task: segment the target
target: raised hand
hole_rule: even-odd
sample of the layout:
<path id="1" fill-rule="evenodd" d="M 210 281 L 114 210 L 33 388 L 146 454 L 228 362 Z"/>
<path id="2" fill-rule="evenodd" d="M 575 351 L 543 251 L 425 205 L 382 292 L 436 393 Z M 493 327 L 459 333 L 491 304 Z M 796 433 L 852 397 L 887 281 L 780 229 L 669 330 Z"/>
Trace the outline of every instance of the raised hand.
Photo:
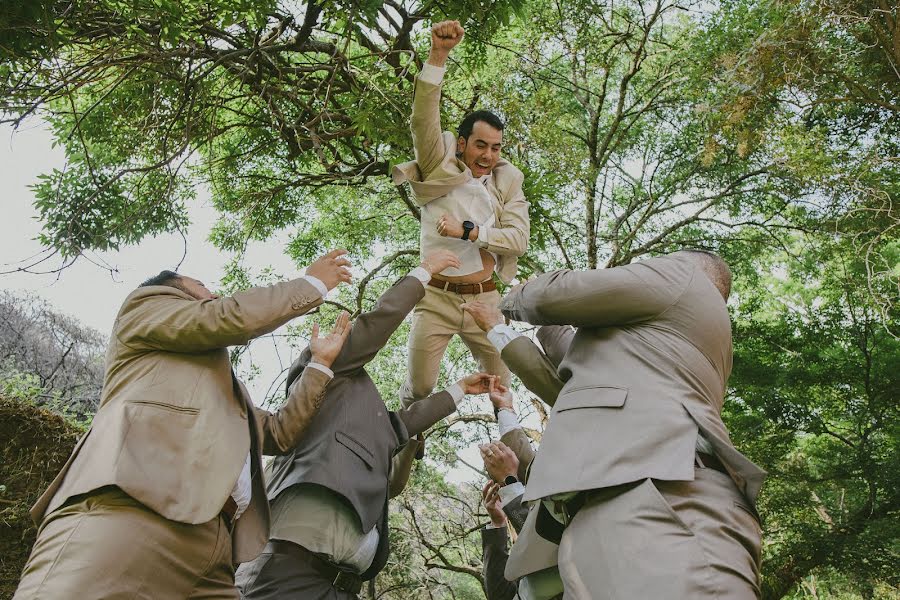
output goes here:
<path id="1" fill-rule="evenodd" d="M 517 476 L 519 461 L 514 452 L 502 442 L 498 441 L 479 446 L 486 470 L 491 478 L 498 483 L 503 483 L 508 476 Z"/>
<path id="2" fill-rule="evenodd" d="M 342 282 L 349 283 L 352 277 L 349 269 L 350 263 L 348 259 L 343 256 L 348 252 L 343 249 L 337 249 L 329 252 L 320 257 L 306 268 L 306 274 L 321 280 L 328 290 L 332 289 Z"/>
<path id="3" fill-rule="evenodd" d="M 450 251 L 445 249 L 440 249 L 430 253 L 421 261 L 420 266 L 429 271 L 432 275 L 440 273 L 450 267 L 459 268 L 461 263 L 457 255 Z"/>
<path id="4" fill-rule="evenodd" d="M 345 311 L 341 311 L 330 333 L 322 337 L 319 337 L 319 323 L 314 323 L 309 345 L 310 347 L 312 361 L 323 365 L 329 368 L 340 352 L 351 329 L 349 319 L 349 314 Z"/>
<path id="5" fill-rule="evenodd" d="M 489 393 L 494 389 L 497 380 L 497 376 L 484 373 L 475 373 L 460 380 L 458 384 L 462 389 L 465 394 L 469 395 Z"/>
<path id="6" fill-rule="evenodd" d="M 461 304 L 461 308 L 472 316 L 479 328 L 486 332 L 491 330 L 495 326 L 505 322 L 502 314 L 497 306 L 490 305 L 481 301 L 474 301 Z"/>
<path id="7" fill-rule="evenodd" d="M 509 410 L 515 413 L 515 411 L 512 392 L 505 386 L 498 383 L 493 391 L 489 392 L 489 398 L 496 411 L 503 409 Z"/>
<path id="8" fill-rule="evenodd" d="M 429 56 L 428 62 L 437 66 L 443 67 L 450 52 L 461 40 L 464 34 L 464 30 L 458 21 L 454 20 L 450 20 L 437 23 L 432 26 L 431 35 L 431 50 Z"/>
<path id="9" fill-rule="evenodd" d="M 489 480 L 485 485 L 482 492 L 482 501 L 490 517 L 492 525 L 496 527 L 501 527 L 507 524 L 507 518 L 500 505 L 500 498 L 499 493 L 500 485 Z"/>

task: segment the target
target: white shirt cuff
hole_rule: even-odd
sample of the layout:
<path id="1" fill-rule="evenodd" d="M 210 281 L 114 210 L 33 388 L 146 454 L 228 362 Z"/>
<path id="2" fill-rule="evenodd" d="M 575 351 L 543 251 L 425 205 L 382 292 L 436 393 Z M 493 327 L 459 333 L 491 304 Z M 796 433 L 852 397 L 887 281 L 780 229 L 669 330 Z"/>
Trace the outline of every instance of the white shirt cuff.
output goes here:
<path id="1" fill-rule="evenodd" d="M 521 336 L 522 334 L 510 326 L 504 323 L 502 323 L 494 326 L 491 330 L 487 332 L 487 337 L 491 344 L 497 348 L 498 352 L 502 352 L 506 345 L 516 338 Z"/>
<path id="2" fill-rule="evenodd" d="M 443 79 L 446 69 L 445 67 L 439 67 L 426 62 L 419 74 L 418 78 L 421 80 L 436 86 L 442 84 Z"/>
<path id="3" fill-rule="evenodd" d="M 334 374 L 332 370 L 328 367 L 319 363 L 315 362 L 310 362 L 307 366 L 318 370 L 326 374 L 329 378 L 333 378 Z"/>
<path id="4" fill-rule="evenodd" d="M 425 287 L 432 278 L 431 273 L 426 269 L 420 266 L 415 268 L 410 271 L 408 275 L 414 277 L 420 281 Z"/>
<path id="5" fill-rule="evenodd" d="M 513 484 L 504 486 L 499 489 L 499 494 L 501 506 L 504 506 L 508 503 L 524 493 L 525 489 L 524 485 L 520 481 Z"/>
<path id="6" fill-rule="evenodd" d="M 320 294 L 324 298 L 326 297 L 329 291 L 323 282 L 319 279 L 313 276 L 309 275 L 305 275 L 301 277 L 311 284 Z"/>
<path id="7" fill-rule="evenodd" d="M 500 437 L 504 436 L 507 433 L 515 429 L 521 428 L 521 425 L 516 414 L 508 409 L 499 409 L 497 417 L 498 425 Z"/>
<path id="8" fill-rule="evenodd" d="M 446 389 L 453 399 L 455 404 L 458 406 L 459 404 L 465 396 L 464 391 L 458 383 L 454 383 L 454 384 Z"/>
<path id="9" fill-rule="evenodd" d="M 485 529 L 499 529 L 507 527 L 506 523 L 501 524 L 499 525 L 495 525 L 491 522 L 485 526 Z"/>

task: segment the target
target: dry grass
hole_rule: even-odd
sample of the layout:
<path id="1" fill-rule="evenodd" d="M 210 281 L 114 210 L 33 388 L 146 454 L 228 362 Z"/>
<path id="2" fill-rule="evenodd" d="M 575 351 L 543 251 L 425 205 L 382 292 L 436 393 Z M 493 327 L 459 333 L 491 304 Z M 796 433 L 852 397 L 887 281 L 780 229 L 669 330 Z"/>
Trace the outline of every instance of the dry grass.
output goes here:
<path id="1" fill-rule="evenodd" d="M 60 470 L 69 456 L 83 430 L 57 414 L 20 401 L 0 397 L 0 486 L 6 486 L 0 489 L 0 598 L 10 598 L 18 583 L 21 572 L 35 539 L 36 530 L 28 513 L 31 506 Z"/>

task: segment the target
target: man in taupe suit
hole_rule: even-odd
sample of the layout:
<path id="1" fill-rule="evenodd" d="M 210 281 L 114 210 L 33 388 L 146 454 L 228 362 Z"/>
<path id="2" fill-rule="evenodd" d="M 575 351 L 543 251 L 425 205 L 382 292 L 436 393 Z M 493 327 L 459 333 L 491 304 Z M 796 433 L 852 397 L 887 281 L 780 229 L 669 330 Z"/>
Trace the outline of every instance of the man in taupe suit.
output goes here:
<path id="1" fill-rule="evenodd" d="M 439 375 L 441 360 L 452 337 L 458 334 L 485 371 L 499 376 L 501 383 L 508 384 L 510 373 L 484 334 L 459 307 L 463 302 L 477 300 L 496 306 L 500 298 L 492 275 L 508 284 L 515 277 L 518 258 L 526 251 L 530 232 L 528 203 L 522 190 L 523 176 L 521 171 L 501 157 L 504 124 L 498 116 L 488 111 L 476 111 L 463 118 L 456 135 L 441 129 L 440 102 L 445 66 L 451 51 L 462 39 L 464 32 L 458 21 L 443 21 L 432 26 L 430 54 L 415 82 L 411 127 L 416 160 L 398 166 L 392 171 L 395 184 L 409 182 L 414 201 L 421 206 L 421 251 L 423 256 L 436 249 L 445 249 L 459 255 L 460 264 L 435 273 L 429 282 L 424 298 L 415 309 L 409 337 L 408 377 L 399 394 L 405 407 L 431 393 Z"/>
<path id="2" fill-rule="evenodd" d="M 388 505 L 392 456 L 414 436 L 454 412 L 465 394 L 487 393 L 495 377 L 484 373 L 470 375 L 453 386 L 398 411 L 389 411 L 365 368 L 425 294 L 425 287 L 433 274 L 458 263 L 458 258 L 444 249 L 428 255 L 418 267 L 383 294 L 373 310 L 358 317 L 342 350 L 332 366 L 334 379 L 325 394 L 323 406 L 291 453 L 273 460 L 267 490 L 274 516 L 270 542 L 257 559 L 240 567 L 236 579 L 245 600 L 272 600 L 288 597 L 319 599 L 355 598 L 363 582 L 372 579 L 385 565 L 389 554 Z M 290 369 L 288 381 L 308 371 L 309 354 L 305 351 Z"/>
<path id="3" fill-rule="evenodd" d="M 534 530 L 559 541 L 558 562 L 567 598 L 756 598 L 759 594 L 760 530 L 754 504 L 765 473 L 734 449 L 720 416 L 732 359 L 730 320 L 724 303 L 730 292 L 730 272 L 719 256 L 701 251 L 684 251 L 616 268 L 583 272 L 564 270 L 549 273 L 514 289 L 500 305 L 507 317 L 541 325 L 571 325 L 577 328 L 558 367 L 532 343 L 512 339 L 503 350 L 503 358 L 541 398 L 557 398 L 539 450 L 531 465 L 524 500 L 539 506 Z M 536 538 L 527 528 L 511 554 L 506 574 L 510 580 L 528 572 L 528 544 Z M 494 330 L 502 325 L 485 323 Z"/>
<path id="4" fill-rule="evenodd" d="M 110 598 L 195 598 L 236 599 L 233 564 L 255 558 L 268 538 L 269 508 L 262 479 L 261 455 L 290 451 L 318 409 L 317 402 L 330 380 L 327 368 L 342 346 L 350 326 L 344 313 L 332 334 L 319 339 L 317 326 L 311 341 L 316 369 L 308 369 L 292 388 L 285 405 L 273 414 L 255 407 L 232 370 L 227 349 L 271 331 L 322 303 L 323 296 L 340 282 L 351 279 L 344 251 L 333 251 L 311 264 L 305 277 L 220 298 L 195 279 L 165 271 L 128 295 L 117 316 L 107 350 L 105 379 L 100 404 L 89 431 L 81 439 L 61 472 L 31 511 L 40 529 L 15 599 Z"/>

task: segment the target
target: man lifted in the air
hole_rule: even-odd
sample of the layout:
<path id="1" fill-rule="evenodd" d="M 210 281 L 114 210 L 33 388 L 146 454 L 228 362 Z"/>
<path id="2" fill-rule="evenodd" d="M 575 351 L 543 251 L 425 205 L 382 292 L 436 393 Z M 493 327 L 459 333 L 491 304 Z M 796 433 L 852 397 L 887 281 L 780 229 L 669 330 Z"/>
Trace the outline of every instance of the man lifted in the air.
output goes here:
<path id="1" fill-rule="evenodd" d="M 422 256 L 442 247 L 459 256 L 461 267 L 447 269 L 435 275 L 428 285 L 425 298 L 416 306 L 409 338 L 408 377 L 399 394 L 405 407 L 431 393 L 437 381 L 441 360 L 453 335 L 458 334 L 478 361 L 482 370 L 499 376 L 502 385 L 508 385 L 510 376 L 497 351 L 471 317 L 460 308 L 461 303 L 477 300 L 497 306 L 500 297 L 492 276 L 495 271 L 501 281 L 508 283 L 516 276 L 518 258 L 526 251 L 530 232 L 528 206 L 522 190 L 523 173 L 501 157 L 504 122 L 492 112 L 480 110 L 467 115 L 459 125 L 457 135 L 442 131 L 440 116 L 440 97 L 446 62 L 450 52 L 462 39 L 464 32 L 458 21 L 446 21 L 433 25 L 430 55 L 416 79 L 411 124 L 416 160 L 396 167 L 393 174 L 395 184 L 409 182 L 416 202 L 421 206 L 420 252 Z"/>

